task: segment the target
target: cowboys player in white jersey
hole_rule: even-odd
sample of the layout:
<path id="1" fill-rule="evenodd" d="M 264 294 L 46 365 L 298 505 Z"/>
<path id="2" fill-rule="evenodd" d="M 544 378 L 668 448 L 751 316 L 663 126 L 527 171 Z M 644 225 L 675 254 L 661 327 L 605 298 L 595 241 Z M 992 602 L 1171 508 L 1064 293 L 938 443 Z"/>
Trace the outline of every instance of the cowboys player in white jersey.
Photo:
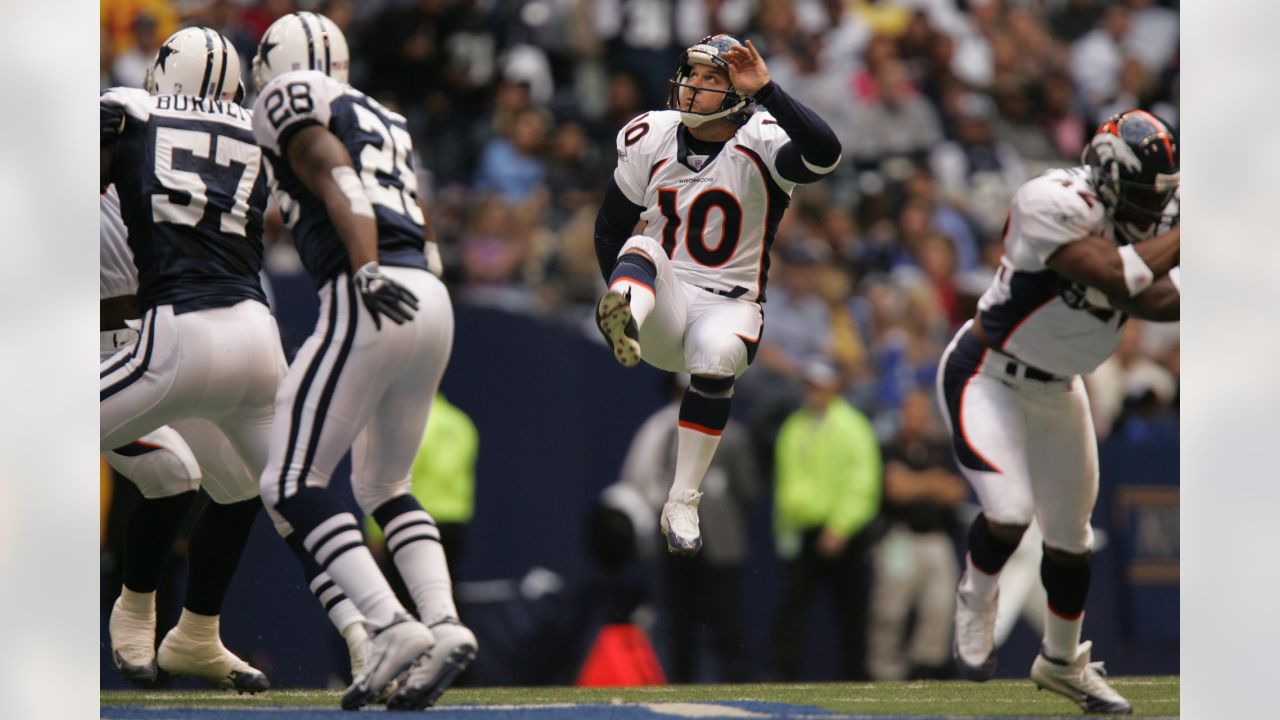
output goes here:
<path id="1" fill-rule="evenodd" d="M 312 582 L 334 582 L 367 619 L 370 630 L 366 664 L 341 699 L 343 708 L 357 708 L 373 699 L 405 670 L 413 667 L 386 703 L 393 709 L 416 709 L 432 705 L 477 654 L 476 636 L 459 622 L 438 528 L 410 493 L 409 472 L 451 350 L 454 318 L 448 292 L 426 262 L 426 221 L 418 202 L 411 141 L 404 118 L 346 84 L 349 56 L 344 35 L 327 17 L 300 11 L 278 19 L 263 35 L 253 64 L 258 91 L 253 130 L 273 169 L 273 193 L 305 266 L 317 284 L 321 307 L 315 333 L 303 344 L 277 396 L 270 459 L 260 485 L 265 504 L 293 527 L 290 543 Z M 352 450 L 352 483 L 357 503 L 381 525 L 392 557 L 416 604 L 421 623 L 406 614 L 364 544 L 357 522 L 328 489 L 333 470 L 348 449 Z"/>
<path id="2" fill-rule="evenodd" d="M 1043 645 L 1030 670 L 1034 683 L 1070 698 L 1088 713 L 1129 713 L 1132 706 L 1102 679 L 1101 663 L 1091 661 L 1091 642 L 1080 642 L 1084 605 L 1090 579 L 1091 517 L 1098 490 L 1098 449 L 1082 374 L 1088 374 L 1116 349 L 1123 324 L 1130 316 L 1157 321 L 1177 321 L 1180 307 L 1178 202 L 1179 170 L 1177 138 L 1166 122 L 1144 111 L 1131 109 L 1104 122 L 1085 149 L 1082 167 L 1050 171 L 1022 186 L 1013 199 L 1005 231 L 1004 256 L 992 284 L 980 300 L 978 314 L 961 328 L 943 355 L 937 379 L 938 398 L 949 422 L 955 455 L 984 510 L 970 527 L 965 569 L 957 593 L 955 656 L 963 675 L 980 682 L 993 676 L 996 664 L 994 639 L 998 575 L 1034 517 L 1045 537 L 1041 576 L 1048 597 Z"/>
<path id="3" fill-rule="evenodd" d="M 238 55 L 226 37 L 206 28 L 187 28 L 165 40 L 147 76 L 147 91 L 116 87 L 100 97 L 102 185 L 114 187 L 103 199 L 102 254 L 103 332 L 100 403 L 101 445 L 112 465 L 138 484 L 144 497 L 129 522 L 125 588 L 114 607 L 109 625 L 115 663 L 128 678 L 144 682 L 154 679 L 157 670 L 207 678 L 225 686 L 254 691 L 269 687 L 266 677 L 223 647 L 218 633 L 221 604 L 259 508 L 256 474 L 265 465 L 274 393 L 285 366 L 278 334 L 260 285 L 262 216 L 267 201 L 260 152 L 253 141 L 248 112 L 237 104 L 243 93 Z M 155 652 L 154 588 L 178 524 L 200 485 L 213 497 L 194 530 L 191 546 L 191 572 L 182 616 Z M 192 447 L 166 425 L 184 421 Z M 140 334 L 125 323 L 141 315 Z"/>
<path id="4" fill-rule="evenodd" d="M 832 130 L 822 119 L 771 82 L 765 62 L 753 45 L 722 34 L 707 37 L 680 55 L 666 110 L 646 113 L 630 121 L 617 135 L 618 164 L 596 220 L 596 253 L 609 288 L 597 304 L 597 323 L 619 362 L 630 368 L 642 359 L 660 369 L 692 375 L 679 410 L 676 475 L 659 522 L 671 553 L 693 555 L 702 547 L 697 511 L 701 497 L 700 486 L 728 419 L 734 382 L 753 360 L 764 325 L 763 304 L 774 234 L 795 185 L 819 180 L 838 166 L 841 148 Z"/>

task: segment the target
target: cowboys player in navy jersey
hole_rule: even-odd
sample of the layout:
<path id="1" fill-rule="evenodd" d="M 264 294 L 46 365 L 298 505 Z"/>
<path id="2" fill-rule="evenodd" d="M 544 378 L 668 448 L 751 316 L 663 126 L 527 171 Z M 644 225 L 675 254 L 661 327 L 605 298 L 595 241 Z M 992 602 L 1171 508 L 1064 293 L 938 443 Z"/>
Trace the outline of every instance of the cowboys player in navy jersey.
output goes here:
<path id="1" fill-rule="evenodd" d="M 992 284 L 980 300 L 978 314 L 961 328 L 943 355 L 937 378 L 937 394 L 948 421 L 958 462 L 984 509 L 970 528 L 964 572 L 957 591 L 955 657 L 963 675 L 979 682 L 991 678 L 996 666 L 994 635 L 998 598 L 997 578 L 1034 517 L 1044 533 L 1041 578 L 1048 596 L 1043 646 L 1030 671 L 1036 685 L 1060 693 L 1091 713 L 1130 713 L 1132 706 L 1102 679 L 1101 663 L 1091 661 L 1092 642 L 1080 642 L 1085 600 L 1090 583 L 1091 517 L 1098 490 L 1098 448 L 1082 374 L 1091 372 L 1116 349 L 1124 323 L 1130 316 L 1157 321 L 1178 320 L 1180 306 L 1178 200 L 1179 177 L 1178 140 L 1168 124 L 1143 110 L 1131 110 L 1108 119 L 1087 145 L 1081 167 L 1050 171 L 1024 184 L 1013 198 L 1004 238 L 1005 253 Z"/>
<path id="2" fill-rule="evenodd" d="M 366 664 L 341 699 L 343 708 L 358 708 L 378 695 L 406 669 L 411 670 L 386 702 L 391 709 L 416 709 L 432 705 L 477 654 L 476 636 L 459 622 L 438 528 L 410 493 L 409 472 L 451 349 L 454 316 L 446 288 L 427 267 L 425 218 L 418 202 L 411 141 L 403 118 L 347 84 L 349 57 L 344 35 L 327 17 L 301 11 L 278 19 L 263 35 L 253 65 L 259 95 L 255 103 L 254 132 L 273 170 L 273 193 L 306 269 L 316 281 L 321 306 L 315 333 L 303 344 L 278 393 L 270 459 L 260 485 L 265 504 L 294 528 L 288 540 L 312 584 L 334 582 L 368 620 L 369 636 Z M 335 467 L 349 448 L 352 452 L 352 484 L 357 501 L 382 527 L 390 553 L 416 604 L 421 623 L 406 614 L 364 544 L 356 520 L 327 489 Z"/>
<path id="3" fill-rule="evenodd" d="M 702 547 L 697 510 L 702 495 L 699 489 L 729 416 L 734 383 L 752 361 L 764 327 L 763 304 L 773 237 L 796 184 L 817 182 L 837 167 L 842 149 L 832 130 L 819 116 L 784 92 L 770 77 L 763 58 L 749 41 L 744 45 L 728 35 L 713 35 L 681 54 L 665 111 L 649 112 L 635 118 L 617 134 L 618 164 L 597 217 L 595 232 L 597 257 L 609 288 L 597 305 L 597 324 L 620 363 L 630 368 L 643 359 L 659 369 L 692 374 L 679 413 L 675 477 L 659 522 L 671 553 L 693 555 Z"/>
<path id="4" fill-rule="evenodd" d="M 225 37 L 204 27 L 175 32 L 161 47 L 147 78 L 147 91 L 116 87 L 100 97 L 102 182 L 119 193 L 103 196 L 103 340 L 124 346 L 102 362 L 100 391 L 101 447 L 141 487 L 144 497 L 130 517 L 125 587 L 112 612 L 109 626 L 115 664 L 130 680 L 154 681 L 157 670 L 206 678 L 227 687 L 256 691 L 270 686 L 265 676 L 223 647 L 218 633 L 221 604 L 260 506 L 256 478 L 266 462 L 273 397 L 285 367 L 278 334 L 260 286 L 262 215 L 267 200 L 260 151 L 253 141 L 248 112 L 236 104 L 242 94 L 239 56 Z M 179 522 L 202 484 L 213 498 L 193 530 L 190 580 L 180 620 L 155 651 L 155 585 Z M 219 448 L 229 443 L 239 459 L 208 462 L 204 474 L 183 439 L 166 425 L 184 420 Z M 125 323 L 142 314 L 140 334 Z"/>

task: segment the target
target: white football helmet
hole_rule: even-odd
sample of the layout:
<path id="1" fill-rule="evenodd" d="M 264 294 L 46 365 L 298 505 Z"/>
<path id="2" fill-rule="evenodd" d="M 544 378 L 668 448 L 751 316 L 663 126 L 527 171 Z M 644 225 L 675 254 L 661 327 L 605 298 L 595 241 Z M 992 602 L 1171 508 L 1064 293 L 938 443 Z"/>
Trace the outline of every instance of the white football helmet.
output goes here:
<path id="1" fill-rule="evenodd" d="M 320 14 L 302 11 L 280 17 L 264 33 L 252 62 L 254 83 L 259 91 L 274 78 L 285 73 L 298 70 L 317 70 L 344 84 L 348 82 L 350 55 L 345 36 L 333 21 Z"/>
<path id="2" fill-rule="evenodd" d="M 203 27 L 192 27 L 180 30 L 169 37 L 160 47 L 152 66 L 146 73 L 145 88 L 150 95 L 173 94 L 238 102 L 242 97 L 241 70 L 240 58 L 232 43 L 217 31 Z"/>

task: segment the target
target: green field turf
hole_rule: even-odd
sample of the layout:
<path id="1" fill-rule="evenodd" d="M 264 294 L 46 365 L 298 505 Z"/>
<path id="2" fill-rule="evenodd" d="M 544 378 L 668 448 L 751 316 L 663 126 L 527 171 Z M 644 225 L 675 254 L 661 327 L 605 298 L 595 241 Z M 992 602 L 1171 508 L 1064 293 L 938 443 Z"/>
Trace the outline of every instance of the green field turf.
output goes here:
<path id="1" fill-rule="evenodd" d="M 757 701 L 810 706 L 852 715 L 885 714 L 903 716 L 1071 716 L 1080 714 L 1075 705 L 1059 695 L 1039 690 L 1028 680 L 997 680 L 981 684 L 959 681 L 880 683 L 847 683 L 704 685 L 594 689 L 563 687 L 455 689 L 446 694 L 440 704 L 511 705 L 736 701 Z M 303 690 L 272 691 L 255 696 L 213 691 L 130 690 L 101 692 L 102 706 L 185 707 L 216 708 L 279 706 L 338 708 L 339 691 Z M 1179 714 L 1179 680 L 1178 676 L 1109 678 L 1109 682 L 1133 704 L 1135 716 L 1173 717 Z"/>

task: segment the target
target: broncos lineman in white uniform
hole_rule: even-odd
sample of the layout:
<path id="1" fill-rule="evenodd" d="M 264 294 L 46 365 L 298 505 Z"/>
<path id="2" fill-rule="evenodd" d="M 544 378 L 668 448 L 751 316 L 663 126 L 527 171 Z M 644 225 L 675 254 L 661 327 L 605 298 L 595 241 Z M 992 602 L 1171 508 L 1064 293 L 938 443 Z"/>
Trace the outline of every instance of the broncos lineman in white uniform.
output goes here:
<path id="1" fill-rule="evenodd" d="M 226 38 L 208 28 L 189 28 L 174 34 L 161 46 L 147 79 L 148 92 L 117 87 L 101 96 L 102 183 L 115 189 L 103 197 L 102 258 L 103 356 L 101 375 L 101 447 L 116 468 L 138 483 L 144 498 L 129 520 L 124 587 L 110 620 L 114 662 L 128 678 L 143 682 L 155 679 L 156 669 L 207 678 L 227 687 L 256 691 L 269 687 L 266 677 L 222 647 L 218 631 L 221 605 L 259 507 L 255 472 L 265 465 L 273 395 L 285 365 L 278 334 L 260 286 L 262 214 L 267 199 L 260 152 L 253 142 L 248 113 L 236 103 L 242 95 L 238 55 Z M 213 499 L 193 530 L 189 581 L 181 619 L 154 651 L 154 588 L 178 524 L 201 484 Z M 187 422 L 188 444 L 166 424 Z M 124 324 L 144 311 L 140 334 Z"/>
<path id="2" fill-rule="evenodd" d="M 1167 123 L 1144 111 L 1130 110 L 1104 122 L 1085 150 L 1082 167 L 1051 171 L 1025 184 L 1013 199 L 1004 239 L 1005 255 L 990 288 L 980 300 L 977 316 L 962 327 L 944 353 L 937 380 L 938 399 L 947 417 L 959 466 L 974 488 L 983 510 L 970 529 L 966 566 L 957 593 L 955 656 L 963 675 L 980 682 L 993 676 L 996 664 L 994 639 L 998 575 L 1034 517 L 1045 536 L 1041 576 L 1048 596 L 1043 646 L 1030 671 L 1036 684 L 1069 697 L 1087 712 L 1131 713 L 1131 705 L 1101 678 L 1101 663 L 1091 662 L 1091 643 L 1080 641 L 1093 540 L 1090 521 L 1098 490 L 1098 450 L 1082 375 L 1091 372 L 1116 349 L 1122 326 L 1130 315 L 1160 322 L 1179 318 L 1178 145 Z"/>
<path id="3" fill-rule="evenodd" d="M 679 410 L 676 475 L 659 520 L 671 553 L 693 555 L 701 548 L 697 511 L 701 496 L 699 488 L 728 419 L 734 382 L 752 361 L 761 336 L 770 246 L 795 184 L 818 181 L 838 165 L 841 145 L 827 123 L 771 82 L 764 61 L 750 42 L 744 45 L 726 34 L 706 37 L 680 55 L 666 110 L 642 114 L 626 125 L 617 136 L 618 164 L 596 221 L 596 253 L 609 288 L 597 305 L 597 323 L 619 362 L 630 368 L 642 359 L 662 370 L 691 373 L 691 382 Z M 640 234 L 633 234 L 638 220 L 644 224 Z"/>
<path id="4" fill-rule="evenodd" d="M 277 396 L 270 460 L 260 482 L 264 502 L 293 526 L 288 540 L 318 595 L 317 584 L 335 584 L 370 622 L 366 664 L 341 699 L 344 709 L 358 708 L 380 694 L 402 671 L 414 666 L 386 703 L 393 709 L 416 709 L 432 705 L 477 654 L 476 636 L 459 622 L 438 528 L 410 493 L 409 472 L 453 344 L 453 311 L 445 285 L 427 268 L 425 217 L 418 203 L 411 140 L 403 118 L 346 84 L 349 58 L 345 37 L 327 17 L 301 11 L 278 19 L 263 35 L 254 62 L 254 80 L 261 91 L 255 104 L 254 131 L 273 169 L 273 192 L 305 266 L 316 282 L 321 304 L 315 333 L 303 344 Z M 332 471 L 349 448 L 352 452 L 352 484 L 359 506 L 379 522 L 397 567 L 416 603 L 421 623 L 406 614 L 367 549 L 356 521 L 328 489 Z"/>

